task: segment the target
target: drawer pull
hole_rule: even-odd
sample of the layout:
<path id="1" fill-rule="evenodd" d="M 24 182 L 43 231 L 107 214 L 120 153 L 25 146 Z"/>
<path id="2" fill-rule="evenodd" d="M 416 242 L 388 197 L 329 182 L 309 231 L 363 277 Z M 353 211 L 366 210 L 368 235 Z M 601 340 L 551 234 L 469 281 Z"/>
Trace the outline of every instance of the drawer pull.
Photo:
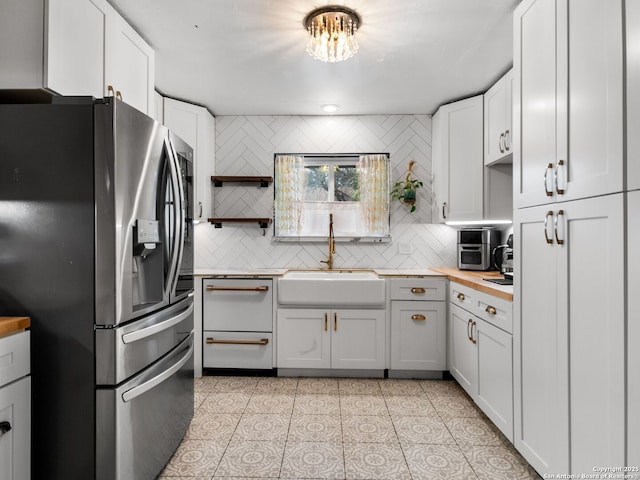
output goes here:
<path id="1" fill-rule="evenodd" d="M 421 287 L 415 287 L 411 288 L 411 293 L 416 294 L 421 294 L 425 293 L 425 289 Z"/>
<path id="2" fill-rule="evenodd" d="M 461 301 L 464 301 L 465 299 L 465 295 L 461 292 L 457 294 L 457 299 Z"/>
<path id="3" fill-rule="evenodd" d="M 413 320 L 419 320 L 421 321 L 426 320 L 426 316 L 424 315 L 419 314 L 415 314 L 410 318 Z"/>
<path id="4" fill-rule="evenodd" d="M 490 305 L 488 305 L 485 309 L 485 311 L 491 315 L 495 315 L 497 313 L 497 309 L 494 307 Z"/>
<path id="5" fill-rule="evenodd" d="M 473 320 L 472 319 L 468 319 L 467 330 L 467 336 L 469 341 L 473 341 L 472 336 L 472 324 Z"/>
<path id="6" fill-rule="evenodd" d="M 265 292 L 269 290 L 269 286 L 257 286 L 253 287 L 235 286 L 223 286 L 210 285 L 206 286 L 206 291 L 248 291 Z"/>
<path id="7" fill-rule="evenodd" d="M 227 339 L 229 340 L 222 339 L 218 339 L 207 337 L 206 340 L 206 344 L 222 344 L 245 345 L 267 345 L 270 341 L 266 338 L 261 339 L 259 340 L 243 340 Z"/>
<path id="8" fill-rule="evenodd" d="M 12 428 L 10 422 L 6 421 L 2 421 L 4 422 L 0 422 L 0 437 L 9 432 Z"/>
<path id="9" fill-rule="evenodd" d="M 477 331 L 476 321 L 472 321 L 471 330 L 471 340 L 473 344 L 477 344 L 477 340 L 473 337 L 473 331 L 474 327 L 475 327 Z"/>

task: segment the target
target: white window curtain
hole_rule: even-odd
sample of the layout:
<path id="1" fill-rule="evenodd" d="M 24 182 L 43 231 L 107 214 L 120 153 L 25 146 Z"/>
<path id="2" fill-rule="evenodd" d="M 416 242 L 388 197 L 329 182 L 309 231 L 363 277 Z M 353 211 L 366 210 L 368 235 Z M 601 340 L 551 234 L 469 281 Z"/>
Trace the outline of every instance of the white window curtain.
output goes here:
<path id="1" fill-rule="evenodd" d="M 369 235 L 381 236 L 389 236 L 389 181 L 390 175 L 388 157 L 385 155 L 363 155 L 359 157 L 359 161 L 357 167 L 359 176 L 360 188 L 360 202 L 362 219 L 365 229 Z"/>
<path id="2" fill-rule="evenodd" d="M 276 231 L 280 235 L 295 235 L 299 234 L 301 225 L 303 208 L 305 180 L 304 158 L 302 156 L 284 155 L 278 155 L 275 159 L 275 174 L 276 182 L 275 189 L 276 193 L 275 200 L 275 223 Z"/>

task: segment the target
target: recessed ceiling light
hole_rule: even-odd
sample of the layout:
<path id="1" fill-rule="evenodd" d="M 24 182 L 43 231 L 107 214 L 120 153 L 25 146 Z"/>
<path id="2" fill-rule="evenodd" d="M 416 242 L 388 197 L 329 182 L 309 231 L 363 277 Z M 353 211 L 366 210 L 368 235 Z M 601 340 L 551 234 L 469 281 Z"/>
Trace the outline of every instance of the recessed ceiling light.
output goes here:
<path id="1" fill-rule="evenodd" d="M 324 112 L 328 113 L 332 113 L 336 112 L 339 108 L 339 106 L 334 104 L 326 104 L 328 105 L 324 105 L 321 107 Z"/>

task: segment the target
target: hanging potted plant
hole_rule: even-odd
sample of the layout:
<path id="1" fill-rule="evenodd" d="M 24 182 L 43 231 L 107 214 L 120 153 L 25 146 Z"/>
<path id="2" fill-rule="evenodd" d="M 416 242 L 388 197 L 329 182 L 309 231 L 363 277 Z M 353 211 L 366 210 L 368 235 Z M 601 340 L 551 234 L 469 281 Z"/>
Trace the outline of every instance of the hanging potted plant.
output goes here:
<path id="1" fill-rule="evenodd" d="M 414 212 L 416 209 L 416 190 L 423 186 L 423 182 L 415 178 L 412 178 L 412 169 L 415 164 L 415 160 L 411 160 L 409 164 L 407 175 L 404 179 L 395 183 L 392 191 L 391 192 L 391 197 L 397 199 L 410 206 L 410 212 Z"/>

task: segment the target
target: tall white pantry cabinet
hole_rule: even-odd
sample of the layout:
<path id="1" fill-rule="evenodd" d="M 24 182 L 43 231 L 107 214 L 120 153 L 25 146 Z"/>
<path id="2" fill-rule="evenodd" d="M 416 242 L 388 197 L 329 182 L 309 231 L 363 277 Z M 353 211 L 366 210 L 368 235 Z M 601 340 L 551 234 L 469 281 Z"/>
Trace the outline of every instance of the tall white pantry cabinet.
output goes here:
<path id="1" fill-rule="evenodd" d="M 631 407 L 625 397 L 627 364 L 631 364 L 625 336 L 628 322 L 639 320 L 625 314 L 625 273 L 630 261 L 626 254 L 625 224 L 626 202 L 624 143 L 625 107 L 624 75 L 623 0 L 524 0 L 514 12 L 514 230 L 516 278 L 514 288 L 514 445 L 540 474 L 593 474 L 596 467 L 639 465 L 629 449 L 634 428 Z M 627 105 L 628 111 L 639 105 Z"/>

